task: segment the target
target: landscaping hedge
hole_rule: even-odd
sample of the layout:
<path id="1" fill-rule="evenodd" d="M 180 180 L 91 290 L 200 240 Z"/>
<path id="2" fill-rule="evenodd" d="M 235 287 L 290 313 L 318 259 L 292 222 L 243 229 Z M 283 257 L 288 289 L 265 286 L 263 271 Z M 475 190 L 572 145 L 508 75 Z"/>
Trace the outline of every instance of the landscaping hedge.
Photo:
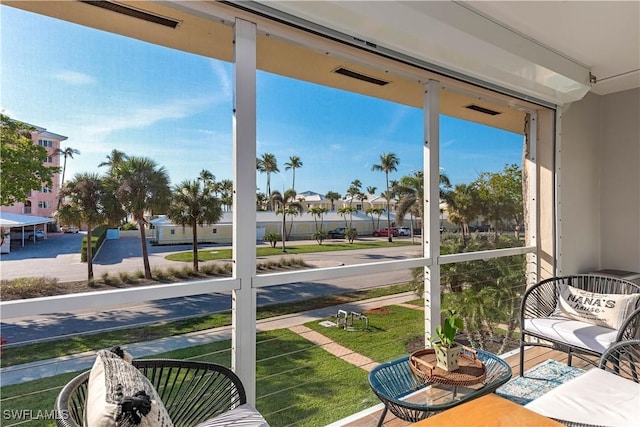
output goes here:
<path id="1" fill-rule="evenodd" d="M 95 257 L 97 250 L 102 244 L 106 238 L 107 230 L 108 229 L 107 225 L 101 225 L 92 230 L 92 256 Z M 81 254 L 81 261 L 86 263 L 87 259 L 87 237 L 84 237 L 82 241 Z"/>

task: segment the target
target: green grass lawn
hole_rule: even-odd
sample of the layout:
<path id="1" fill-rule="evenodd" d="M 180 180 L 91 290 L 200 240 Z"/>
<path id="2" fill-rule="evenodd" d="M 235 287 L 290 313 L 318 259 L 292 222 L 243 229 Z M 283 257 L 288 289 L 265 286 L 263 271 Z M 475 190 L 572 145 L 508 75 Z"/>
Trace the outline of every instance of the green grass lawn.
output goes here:
<path id="1" fill-rule="evenodd" d="M 206 316 L 159 324 L 76 337 L 72 338 L 17 347 L 3 348 L 2 359 L 2 366 L 6 367 L 35 361 L 42 360 L 104 348 L 108 348 L 125 343 L 135 343 L 230 325 L 231 321 L 231 312 L 224 312 Z M 262 319 L 367 299 L 411 291 L 413 287 L 409 284 L 400 284 L 387 287 L 327 296 L 288 303 L 282 303 L 258 307 L 257 312 L 257 320 Z"/>
<path id="2" fill-rule="evenodd" d="M 272 427 L 289 425 L 312 426 L 322 426 L 343 418 L 379 403 L 369 388 L 367 372 L 335 357 L 289 330 L 278 330 L 257 334 L 257 406 Z M 387 311 L 369 313 L 370 330 L 349 332 L 338 328 L 325 328 L 316 321 L 305 324 L 350 349 L 379 362 L 390 360 L 407 354 L 406 343 L 422 334 L 422 311 L 396 306 L 389 306 Z M 15 385 L 2 387 L 0 403 L 3 411 L 14 410 L 51 411 L 56 397 L 63 385 L 78 373 L 62 375 Z M 218 363 L 227 366 L 231 364 L 230 341 L 222 341 L 199 346 L 181 349 L 157 355 L 152 358 L 164 358 L 187 359 Z M 53 421 L 37 420 L 27 424 L 35 427 L 56 425 Z M 5 419 L 2 425 L 9 426 L 15 424 Z"/>
<path id="3" fill-rule="evenodd" d="M 412 245 L 411 241 L 403 240 L 397 240 L 392 243 L 385 241 L 357 241 L 351 244 L 345 241 L 344 243 L 326 243 L 322 245 L 313 244 L 297 245 L 292 242 L 286 246 L 287 254 L 291 255 L 348 250 L 354 250 L 384 248 L 395 246 L 407 246 Z M 232 249 L 211 249 L 209 250 L 198 250 L 198 261 L 224 260 L 228 260 L 232 259 Z M 258 247 L 255 254 L 260 257 L 283 255 L 280 245 L 275 248 L 267 247 Z M 193 254 L 192 250 L 168 255 L 164 258 L 174 261 L 193 262 Z"/>
<path id="4" fill-rule="evenodd" d="M 384 312 L 374 312 L 366 313 L 369 321 L 369 331 L 349 331 L 335 327 L 325 327 L 315 320 L 304 325 L 330 338 L 337 343 L 378 362 L 383 362 L 395 359 L 407 354 L 407 344 L 423 335 L 424 325 L 424 311 L 398 306 L 388 306 Z"/>

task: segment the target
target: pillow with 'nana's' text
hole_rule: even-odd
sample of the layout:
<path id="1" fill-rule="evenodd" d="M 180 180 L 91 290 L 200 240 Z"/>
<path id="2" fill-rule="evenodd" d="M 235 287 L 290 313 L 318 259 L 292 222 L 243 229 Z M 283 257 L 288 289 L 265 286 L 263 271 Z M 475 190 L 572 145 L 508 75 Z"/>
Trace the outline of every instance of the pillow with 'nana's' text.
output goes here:
<path id="1" fill-rule="evenodd" d="M 559 292 L 557 306 L 555 314 L 577 320 L 583 321 L 594 325 L 606 327 L 613 329 L 619 329 L 626 318 L 636 307 L 640 294 L 607 294 L 590 292 L 567 285 L 561 284 L 559 287 Z"/>

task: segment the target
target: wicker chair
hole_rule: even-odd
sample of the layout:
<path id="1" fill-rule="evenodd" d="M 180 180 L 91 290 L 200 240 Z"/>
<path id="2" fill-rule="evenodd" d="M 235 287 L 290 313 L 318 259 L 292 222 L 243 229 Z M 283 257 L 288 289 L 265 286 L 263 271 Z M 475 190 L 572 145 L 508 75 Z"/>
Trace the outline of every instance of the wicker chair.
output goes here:
<path id="1" fill-rule="evenodd" d="M 535 399 L 526 405 L 526 408 L 560 422 L 569 427 L 624 426 L 638 425 L 640 414 L 640 379 L 638 374 L 640 369 L 640 339 L 619 342 L 612 345 L 604 352 L 599 361 L 599 369 L 591 369 Z"/>
<path id="2" fill-rule="evenodd" d="M 158 359 L 154 360 L 135 360 L 131 362 L 150 380 L 165 406 L 172 421 L 175 426 L 193 426 L 246 403 L 246 392 L 240 380 L 229 368 L 216 364 L 191 361 Z M 77 427 L 83 425 L 85 403 L 87 396 L 88 382 L 90 370 L 77 376 L 64 386 L 57 398 L 55 404 L 56 413 L 65 415 L 56 421 L 59 427 Z"/>
<path id="3" fill-rule="evenodd" d="M 599 368 L 631 380 L 640 384 L 640 339 L 634 339 L 620 342 L 613 345 L 607 349 L 600 359 L 599 364 Z"/>
<path id="4" fill-rule="evenodd" d="M 572 354 L 596 366 L 597 360 L 612 344 L 640 336 L 640 297 L 634 310 L 626 319 L 617 331 L 603 327 L 591 325 L 584 322 L 562 318 L 555 315 L 560 285 L 567 285 L 590 292 L 605 294 L 629 294 L 640 293 L 640 285 L 615 277 L 595 275 L 572 275 L 574 276 L 555 277 L 541 281 L 528 289 L 523 296 L 521 307 L 520 366 L 520 377 L 524 371 L 524 346 L 541 346 L 563 351 L 568 354 L 568 365 L 572 364 Z M 587 355 L 596 356 L 595 360 L 589 359 Z M 533 337 L 539 340 L 526 340 L 527 337 Z"/>

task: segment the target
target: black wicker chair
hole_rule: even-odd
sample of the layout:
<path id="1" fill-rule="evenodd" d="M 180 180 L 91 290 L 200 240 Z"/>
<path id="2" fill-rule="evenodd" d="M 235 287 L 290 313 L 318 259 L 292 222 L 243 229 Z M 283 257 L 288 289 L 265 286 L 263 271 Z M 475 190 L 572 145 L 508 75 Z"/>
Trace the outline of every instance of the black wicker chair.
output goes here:
<path id="1" fill-rule="evenodd" d="M 520 345 L 520 376 L 523 376 L 524 368 L 524 346 L 541 346 L 563 351 L 568 354 L 568 365 L 572 364 L 572 354 L 593 365 L 597 365 L 597 360 L 607 348 L 591 348 L 585 343 L 576 344 L 576 339 L 573 343 L 541 333 L 535 326 L 535 322 L 544 319 L 552 318 L 556 309 L 560 285 L 567 285 L 590 292 L 606 294 L 629 294 L 640 293 L 640 285 L 626 280 L 609 276 L 591 275 L 571 275 L 573 276 L 555 277 L 544 280 L 527 289 L 522 299 L 520 324 L 521 328 Z M 608 345 L 638 337 L 640 332 L 640 299 L 638 299 L 635 309 L 626 319 L 618 330 L 614 340 Z M 540 340 L 526 340 L 527 337 L 533 337 Z M 582 332 L 589 333 L 588 328 L 582 328 Z M 587 355 L 596 356 L 595 360 L 586 357 Z"/>
<path id="2" fill-rule="evenodd" d="M 599 368 L 631 380 L 640 384 L 640 339 L 634 339 L 620 342 L 613 345 L 601 356 L 599 363 Z"/>
<path id="3" fill-rule="evenodd" d="M 245 389 L 236 374 L 224 366 L 210 363 L 176 360 L 156 359 L 154 360 L 136 360 L 132 362 L 152 383 L 165 406 L 172 421 L 175 426 L 194 426 L 241 405 L 246 403 Z M 64 386 L 55 401 L 55 410 L 58 415 L 57 426 L 62 427 L 77 427 L 83 425 L 85 404 L 90 370 L 77 376 Z"/>

